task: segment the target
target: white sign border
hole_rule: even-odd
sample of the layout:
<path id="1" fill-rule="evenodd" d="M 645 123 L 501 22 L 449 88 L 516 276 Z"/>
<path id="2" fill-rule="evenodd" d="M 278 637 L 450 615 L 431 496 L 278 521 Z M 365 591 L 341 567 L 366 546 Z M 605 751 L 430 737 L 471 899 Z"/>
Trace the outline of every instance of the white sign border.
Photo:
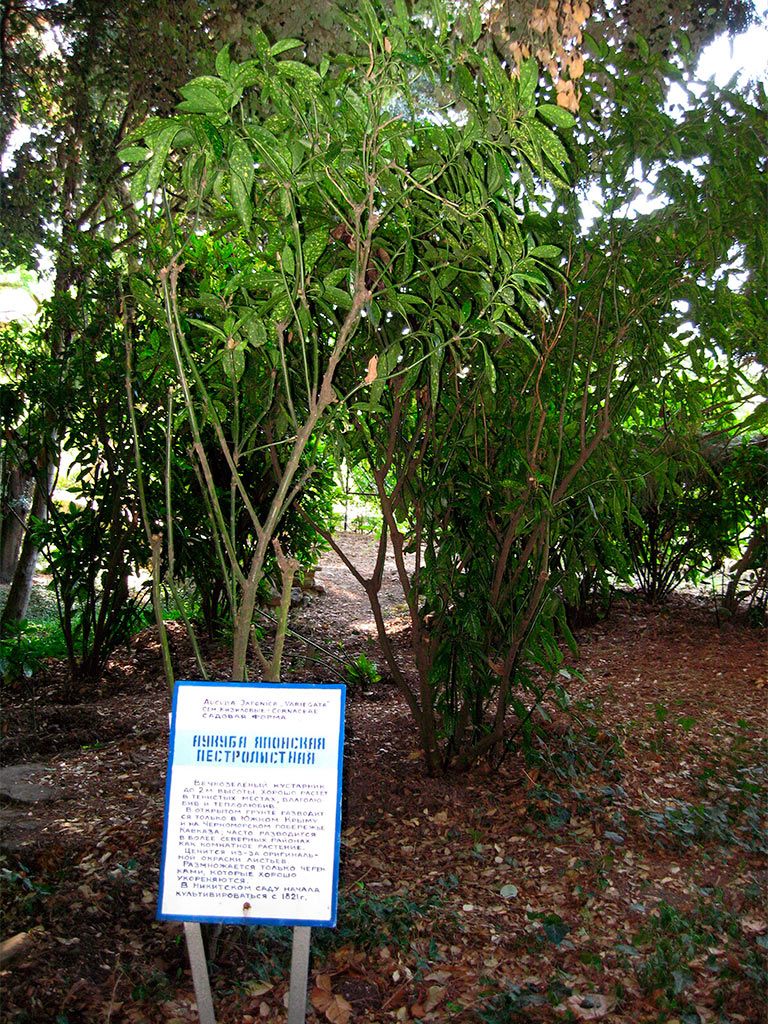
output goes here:
<path id="1" fill-rule="evenodd" d="M 160 920 L 243 925 L 248 926 L 279 926 L 336 927 L 341 828 L 342 778 L 345 721 L 346 685 L 341 683 L 320 684 L 308 683 L 289 684 L 261 682 L 210 682 L 194 680 L 177 680 L 174 687 L 169 742 L 168 767 L 165 794 L 163 837 L 156 919 Z M 168 820 L 172 782 L 175 741 L 176 715 L 179 694 L 181 686 L 196 686 L 222 690 L 222 694 L 244 689 L 254 691 L 274 690 L 288 696 L 293 692 L 337 690 L 340 694 L 339 713 L 338 754 L 336 770 L 335 828 L 333 874 L 331 885 L 331 907 L 328 919 L 284 918 L 268 918 L 237 916 L 228 917 L 190 914 L 173 914 L 162 911 L 165 880 L 166 857 L 169 837 Z"/>

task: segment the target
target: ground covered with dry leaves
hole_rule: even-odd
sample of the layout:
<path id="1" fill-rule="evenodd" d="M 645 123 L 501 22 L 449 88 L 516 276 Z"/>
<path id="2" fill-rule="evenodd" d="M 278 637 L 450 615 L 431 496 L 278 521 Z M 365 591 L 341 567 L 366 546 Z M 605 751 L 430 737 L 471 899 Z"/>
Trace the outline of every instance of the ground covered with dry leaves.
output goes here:
<path id="1" fill-rule="evenodd" d="M 765 796 L 767 675 L 765 633 L 747 623 L 723 622 L 711 597 L 679 596 L 655 608 L 627 593 L 616 597 L 609 618 L 579 632 L 581 678 L 571 685 L 573 716 L 542 720 L 529 758 L 514 749 L 497 771 L 481 766 L 465 777 L 426 778 L 407 711 L 385 678 L 369 692 L 348 695 L 344 812 L 338 927 L 314 932 L 308 1019 L 335 1024 L 421 1020 L 464 1024 L 573 1021 L 762 1024 L 768 1019 Z M 28 804 L 4 800 L 1 806 L 2 940 L 25 934 L 0 971 L 2 1023 L 170 1024 L 197 1019 L 181 926 L 155 920 L 163 814 L 168 709 L 155 638 L 149 630 L 116 655 L 98 688 L 72 695 L 62 666 L 52 664 L 24 690 L 2 693 L 2 763 L 38 763 L 37 781 L 55 786 L 52 800 Z M 290 950 L 290 930 L 227 927 L 219 940 L 211 976 L 219 1024 L 284 1020 Z M 327 592 L 296 613 L 293 626 L 342 658 L 376 657 L 375 637 L 363 597 L 336 559 L 327 557 L 318 576 Z M 286 678 L 333 680 L 340 664 L 294 640 Z M 391 573 L 385 591 L 393 635 L 405 642 L 402 598 Z M 370 554 L 370 541 L 345 538 L 361 559 Z M 186 658 L 184 637 L 174 629 L 179 664 Z"/>

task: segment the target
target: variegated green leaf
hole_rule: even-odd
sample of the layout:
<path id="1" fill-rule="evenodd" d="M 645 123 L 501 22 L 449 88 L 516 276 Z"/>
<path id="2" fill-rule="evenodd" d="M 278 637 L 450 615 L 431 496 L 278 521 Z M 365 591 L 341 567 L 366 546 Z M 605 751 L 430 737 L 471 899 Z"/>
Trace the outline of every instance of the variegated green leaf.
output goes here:
<path id="1" fill-rule="evenodd" d="M 235 211 L 241 224 L 246 231 L 249 229 L 253 211 L 253 209 L 250 197 L 242 180 L 238 174 L 232 173 L 230 176 L 230 197 Z"/>
<path id="2" fill-rule="evenodd" d="M 174 139 L 180 128 L 179 123 L 173 122 L 168 124 L 155 140 L 152 158 L 150 162 L 147 178 L 147 192 L 154 193 L 157 189 L 161 173 Z"/>

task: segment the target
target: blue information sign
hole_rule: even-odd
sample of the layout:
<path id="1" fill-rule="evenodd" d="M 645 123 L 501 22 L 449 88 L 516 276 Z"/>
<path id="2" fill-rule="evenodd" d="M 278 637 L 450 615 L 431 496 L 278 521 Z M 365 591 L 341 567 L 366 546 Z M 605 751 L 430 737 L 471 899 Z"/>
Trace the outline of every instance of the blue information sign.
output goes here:
<path id="1" fill-rule="evenodd" d="M 158 917 L 162 919 L 249 924 L 334 926 L 336 922 L 345 692 L 344 685 L 301 685 L 254 683 L 181 682 L 176 683 L 172 712 Z"/>

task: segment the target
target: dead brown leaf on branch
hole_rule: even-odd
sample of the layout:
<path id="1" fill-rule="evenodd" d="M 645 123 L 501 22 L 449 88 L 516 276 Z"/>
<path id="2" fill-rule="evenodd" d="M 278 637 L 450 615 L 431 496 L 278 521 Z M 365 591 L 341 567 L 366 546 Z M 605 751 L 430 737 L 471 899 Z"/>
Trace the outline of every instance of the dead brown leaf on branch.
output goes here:
<path id="1" fill-rule="evenodd" d="M 534 6 L 530 10 L 525 24 L 512 26 L 509 19 L 509 7 L 505 4 L 491 4 L 487 13 L 489 30 L 499 46 L 507 53 L 516 70 L 527 59 L 533 55 L 555 85 L 558 105 L 577 114 L 582 94 L 577 83 L 584 73 L 584 59 L 582 50 L 583 32 L 592 13 L 590 5 L 582 0 L 549 0 L 548 5 Z"/>

